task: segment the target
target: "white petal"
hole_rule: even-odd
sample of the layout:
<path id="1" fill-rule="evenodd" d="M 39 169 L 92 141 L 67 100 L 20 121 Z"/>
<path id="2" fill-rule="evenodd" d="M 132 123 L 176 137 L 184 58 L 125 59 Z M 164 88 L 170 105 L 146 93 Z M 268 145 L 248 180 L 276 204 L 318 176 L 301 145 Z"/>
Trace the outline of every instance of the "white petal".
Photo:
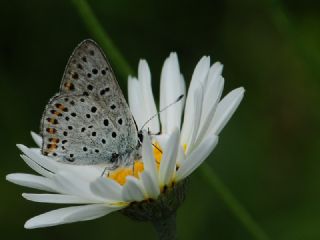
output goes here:
<path id="1" fill-rule="evenodd" d="M 143 111 L 144 109 L 143 119 L 144 123 L 143 124 L 147 122 L 151 117 L 153 117 L 151 121 L 144 127 L 144 129 L 148 129 L 153 133 L 158 133 L 160 129 L 159 126 L 159 120 L 157 114 L 157 111 L 153 95 L 151 84 L 151 75 L 149 67 L 146 61 L 142 59 L 139 63 L 138 72 L 138 77 L 141 89 L 142 103 L 144 106 Z M 155 117 L 152 116 L 156 115 Z"/>
<path id="2" fill-rule="evenodd" d="M 193 93 L 194 97 L 193 98 L 193 105 L 188 105 L 190 115 L 186 116 L 184 122 L 184 124 L 182 130 L 182 134 L 184 133 L 185 138 L 181 138 L 181 143 L 187 145 L 187 148 L 186 153 L 188 154 L 193 149 L 194 145 L 193 145 L 196 141 L 200 124 L 202 112 L 203 87 L 199 83 L 198 89 L 197 87 Z"/>
<path id="3" fill-rule="evenodd" d="M 36 202 L 49 203 L 69 204 L 88 204 L 93 203 L 89 200 L 87 200 L 80 197 L 70 195 L 56 194 L 39 194 L 23 193 L 22 195 L 25 199 Z"/>
<path id="4" fill-rule="evenodd" d="M 196 86 L 200 83 L 204 85 L 206 84 L 208 72 L 210 68 L 210 57 L 206 56 L 203 56 L 199 61 L 196 66 L 192 76 L 191 82 L 190 83 L 189 92 L 192 91 L 193 86 Z"/>
<path id="5" fill-rule="evenodd" d="M 244 93 L 244 89 L 245 88 L 241 87 L 232 91 L 226 96 L 222 99 L 220 103 L 218 104 L 216 112 L 212 120 L 212 122 L 210 128 L 210 132 L 219 135 L 219 134 L 231 117 L 239 105 L 243 97 Z"/>
<path id="6" fill-rule="evenodd" d="M 213 64 L 212 65 L 209 70 L 208 77 L 208 82 L 213 81 L 215 81 L 215 79 L 222 75 L 223 68 L 223 64 L 220 63 L 220 62 L 216 62 Z"/>
<path id="7" fill-rule="evenodd" d="M 42 137 L 34 132 L 31 132 L 31 135 L 33 139 L 37 145 L 37 146 L 41 148 L 42 146 L 42 141 L 43 143 Z"/>
<path id="8" fill-rule="evenodd" d="M 191 104 L 191 106 L 193 101 L 194 96 L 194 92 L 198 87 L 199 85 L 206 86 L 208 74 L 210 67 L 210 57 L 205 56 L 200 59 L 200 60 L 197 64 L 193 73 L 192 77 L 188 91 L 188 96 L 186 101 L 186 105 Z"/>
<path id="9" fill-rule="evenodd" d="M 152 147 L 150 139 L 148 135 L 149 134 L 144 134 L 144 139 L 142 149 L 142 158 L 144 165 L 144 171 L 148 176 L 141 178 L 147 192 L 149 190 L 151 191 L 147 193 L 153 196 L 158 196 L 160 193 L 159 185 L 158 174 Z M 150 182 L 146 183 L 144 181 L 145 178 L 149 178 Z M 145 186 L 148 185 L 147 187 Z"/>
<path id="10" fill-rule="evenodd" d="M 95 195 L 99 196 L 107 201 L 112 201 L 119 202 L 123 201 L 121 192 L 123 188 L 118 183 L 111 179 L 101 177 L 92 182 L 91 185 L 91 190 Z"/>
<path id="11" fill-rule="evenodd" d="M 216 104 L 216 101 L 220 99 L 222 92 L 224 84 L 224 80 L 222 76 L 221 75 L 223 69 L 223 65 L 218 62 L 211 66 L 209 72 L 208 71 L 207 83 L 204 87 L 204 96 L 203 100 L 204 102 L 203 106 L 204 114 L 211 106 Z"/>
<path id="12" fill-rule="evenodd" d="M 158 143 L 162 148 L 166 143 L 168 140 L 170 135 L 168 134 L 159 134 L 161 135 L 157 135 L 153 136 L 154 142 Z"/>
<path id="13" fill-rule="evenodd" d="M 160 94 L 160 110 L 166 107 L 177 100 L 179 96 L 185 94 L 185 87 L 183 79 L 181 76 L 179 64 L 178 59 L 176 53 L 171 53 L 169 57 L 165 60 L 163 68 L 161 73 Z M 180 128 L 181 122 L 181 118 L 183 105 L 183 101 L 178 101 L 180 102 L 174 104 L 160 114 L 160 117 L 162 126 L 162 130 L 164 133 L 168 133 L 172 132 L 176 127 Z"/>
<path id="14" fill-rule="evenodd" d="M 45 156 L 41 153 L 41 149 L 37 148 L 28 148 L 24 146 L 19 144 L 20 145 L 17 145 L 19 149 L 34 161 L 42 167 L 46 169 L 51 172 L 57 172 L 61 170 L 64 171 L 69 170 L 67 171 L 72 171 L 76 173 L 89 181 L 91 181 L 95 179 L 100 176 L 103 171 L 104 167 L 105 166 L 99 165 L 73 165 L 61 162 L 56 161 L 53 159 L 49 157 Z"/>
<path id="15" fill-rule="evenodd" d="M 208 131 L 213 118 L 216 111 L 217 106 L 221 96 L 224 84 L 224 80 L 222 76 L 218 76 L 214 79 L 209 79 L 208 82 L 207 87 L 205 87 L 205 92 L 203 100 L 202 112 L 201 121 L 197 138 L 198 143 L 202 141 L 209 131 Z M 215 73 L 211 73 L 212 75 Z M 209 75 L 210 77 L 210 72 Z"/>
<path id="16" fill-rule="evenodd" d="M 133 115 L 139 129 L 140 129 L 143 124 L 144 124 L 144 105 L 142 101 L 142 96 L 141 98 L 142 92 L 138 80 L 129 76 L 128 81 L 128 97 L 130 109 Z"/>
<path id="17" fill-rule="evenodd" d="M 126 179 L 127 181 L 125 185 L 124 184 L 123 193 L 122 191 L 124 201 L 130 202 L 133 201 L 139 201 L 137 202 L 144 200 L 145 197 L 143 191 L 143 187 L 142 187 L 140 182 L 135 177 L 129 176 Z"/>
<path id="18" fill-rule="evenodd" d="M 68 171 L 60 171 L 56 173 L 53 179 L 55 183 L 59 189 L 59 193 L 60 192 L 64 194 L 68 194 L 78 196 L 87 199 L 91 200 L 91 202 L 100 202 L 105 199 L 103 199 L 99 196 L 92 192 L 90 186 L 91 182 L 89 181 L 81 175 L 69 169 Z"/>
<path id="19" fill-rule="evenodd" d="M 176 163 L 177 153 L 179 145 L 179 133 L 178 129 L 175 129 L 172 134 L 171 134 L 167 143 L 165 144 L 162 159 L 160 165 L 159 178 L 160 186 L 162 187 L 170 184 L 175 175 Z"/>
<path id="20" fill-rule="evenodd" d="M 23 145 L 19 144 L 18 143 L 18 148 L 26 155 L 37 164 L 51 172 L 55 173 L 59 171 L 71 171 L 75 174 L 81 176 L 82 178 L 87 180 L 88 182 L 94 180 L 98 177 L 100 176 L 103 171 L 104 167 L 99 165 L 73 165 L 60 162 L 54 160 L 41 154 L 41 150 L 38 148 L 28 148 Z"/>
<path id="21" fill-rule="evenodd" d="M 55 172 L 58 170 L 58 166 L 57 162 L 41 154 L 40 149 L 31 149 L 21 144 L 17 144 L 17 147 L 27 156 L 41 166 L 45 168 L 54 173 Z"/>
<path id="22" fill-rule="evenodd" d="M 191 174 L 209 155 L 217 144 L 218 142 L 218 137 L 214 135 L 210 136 L 203 140 L 204 141 L 193 150 L 190 154 L 185 161 L 183 161 L 181 166 L 178 170 L 176 176 L 176 181 L 179 181 L 185 178 Z"/>
<path id="23" fill-rule="evenodd" d="M 194 92 L 198 91 L 200 85 L 202 87 L 206 86 L 207 77 L 210 66 L 210 58 L 205 56 L 200 59 L 193 73 L 191 82 L 188 90 L 185 109 L 183 127 L 181 133 L 181 138 L 183 143 L 188 143 L 190 140 L 190 135 L 191 131 L 189 130 L 193 128 L 193 121 L 192 121 L 194 114 L 195 109 L 194 108 L 195 99 L 194 98 L 198 95 Z M 198 109 L 201 106 L 197 106 Z"/>
<path id="24" fill-rule="evenodd" d="M 35 171 L 43 176 L 44 176 L 49 178 L 53 176 L 53 173 L 52 173 L 44 168 L 42 167 L 34 161 L 28 157 L 22 154 L 21 153 L 21 158 L 25 161 L 27 165 Z"/>
<path id="25" fill-rule="evenodd" d="M 77 206 L 62 208 L 45 213 L 35 217 L 29 220 L 25 223 L 25 228 L 30 229 L 35 228 L 46 227 L 63 224 L 75 222 L 79 221 L 83 221 L 95 219 L 103 216 L 112 212 L 120 209 L 122 207 L 111 207 L 104 204 L 92 204 L 94 205 Z"/>
<path id="26" fill-rule="evenodd" d="M 149 198 L 157 199 L 160 194 L 160 190 L 159 186 L 154 184 L 153 177 L 155 176 L 152 176 L 147 172 L 144 171 L 140 176 L 142 184 L 144 188 L 146 197 Z"/>
<path id="27" fill-rule="evenodd" d="M 56 192 L 56 187 L 52 180 L 41 176 L 38 176 L 29 174 L 17 173 L 13 173 L 15 174 L 10 174 L 6 176 L 6 180 L 19 185 L 36 189 L 52 192 Z"/>
<path id="28" fill-rule="evenodd" d="M 179 88 L 181 93 L 183 94 L 183 98 L 182 98 L 177 106 L 181 107 L 178 110 L 180 113 L 181 116 L 183 112 L 186 99 L 187 95 L 186 97 L 186 84 L 183 76 L 181 73 L 180 78 Z M 180 118 L 180 122 L 179 126 L 181 126 L 181 120 Z"/>
<path id="29" fill-rule="evenodd" d="M 179 143 L 178 147 L 177 158 L 177 165 L 180 166 L 181 162 L 185 161 L 186 158 L 185 153 L 183 148 Z"/>
<path id="30" fill-rule="evenodd" d="M 101 176 L 104 171 L 105 167 L 104 165 L 75 165 L 62 163 L 58 163 L 63 166 L 60 167 L 59 165 L 59 172 L 68 172 L 74 174 L 76 178 L 80 178 L 84 181 L 89 183 L 94 181 Z"/>

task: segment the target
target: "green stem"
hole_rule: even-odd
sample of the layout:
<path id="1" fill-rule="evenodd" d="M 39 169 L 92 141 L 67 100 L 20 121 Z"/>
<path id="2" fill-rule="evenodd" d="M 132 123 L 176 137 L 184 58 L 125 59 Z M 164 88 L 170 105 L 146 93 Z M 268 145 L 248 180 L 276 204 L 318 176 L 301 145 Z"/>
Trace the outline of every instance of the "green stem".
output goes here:
<path id="1" fill-rule="evenodd" d="M 133 72 L 131 68 L 119 51 L 115 46 L 94 15 L 91 9 L 85 0 L 72 0 L 88 29 L 101 45 L 105 51 L 107 51 L 111 61 L 117 68 L 122 77 L 127 78 L 127 76 Z M 251 217 L 247 211 L 241 205 L 223 183 L 216 175 L 209 165 L 206 165 L 201 168 L 204 176 L 209 183 L 217 192 L 231 211 L 243 224 L 246 229 L 258 240 L 265 240 L 269 239 L 256 222 Z M 154 226 L 159 234 L 160 239 L 176 239 L 176 230 L 175 215 L 167 219 L 160 222 L 154 222 Z M 168 237 L 161 235 L 165 232 L 164 229 L 168 229 L 169 233 Z"/>
<path id="2" fill-rule="evenodd" d="M 158 237 L 159 240 L 175 240 L 177 239 L 176 230 L 176 215 L 175 213 L 168 217 L 168 218 L 155 221 L 152 222 L 155 229 L 157 233 Z"/>
<path id="3" fill-rule="evenodd" d="M 269 239 L 266 234 L 261 228 L 253 219 L 243 206 L 241 205 L 222 181 L 216 174 L 212 168 L 208 164 L 204 163 L 202 167 L 200 168 L 203 176 L 213 189 L 217 192 L 220 197 L 230 210 L 243 225 L 251 234 L 255 239 L 262 240 L 267 240 Z"/>
<path id="4" fill-rule="evenodd" d="M 107 33 L 106 33 L 90 7 L 86 0 L 71 0 L 78 11 L 88 30 L 105 51 L 113 64 L 123 79 L 127 79 L 128 75 L 133 74 L 133 70 L 117 48 Z"/>

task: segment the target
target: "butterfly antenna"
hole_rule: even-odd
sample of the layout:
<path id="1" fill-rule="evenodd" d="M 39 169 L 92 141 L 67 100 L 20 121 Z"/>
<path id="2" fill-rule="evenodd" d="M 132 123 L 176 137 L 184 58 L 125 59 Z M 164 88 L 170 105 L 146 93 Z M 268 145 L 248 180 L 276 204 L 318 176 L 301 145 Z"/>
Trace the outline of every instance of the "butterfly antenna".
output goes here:
<path id="1" fill-rule="evenodd" d="M 153 119 L 161 113 L 173 105 L 179 102 L 184 96 L 184 94 L 181 94 L 177 99 L 163 108 L 155 114 L 148 119 L 143 125 L 144 126 L 142 126 L 140 131 L 143 130 L 144 127 Z"/>

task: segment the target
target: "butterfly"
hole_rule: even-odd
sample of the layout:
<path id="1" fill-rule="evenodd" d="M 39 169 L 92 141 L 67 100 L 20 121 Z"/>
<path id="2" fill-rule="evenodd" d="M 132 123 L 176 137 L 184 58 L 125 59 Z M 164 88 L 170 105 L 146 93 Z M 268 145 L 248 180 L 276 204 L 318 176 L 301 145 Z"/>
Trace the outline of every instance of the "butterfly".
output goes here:
<path id="1" fill-rule="evenodd" d="M 116 79 L 112 69 L 106 57 L 100 47 L 92 40 L 85 40 L 76 47 L 67 64 L 61 83 L 59 93 L 51 98 L 44 111 L 41 122 L 41 134 L 43 138 L 42 153 L 60 162 L 78 165 L 84 165 L 105 164 L 108 169 L 113 169 L 119 166 L 126 165 L 132 165 L 135 159 L 141 158 L 142 131 L 138 130 L 136 123 Z"/>

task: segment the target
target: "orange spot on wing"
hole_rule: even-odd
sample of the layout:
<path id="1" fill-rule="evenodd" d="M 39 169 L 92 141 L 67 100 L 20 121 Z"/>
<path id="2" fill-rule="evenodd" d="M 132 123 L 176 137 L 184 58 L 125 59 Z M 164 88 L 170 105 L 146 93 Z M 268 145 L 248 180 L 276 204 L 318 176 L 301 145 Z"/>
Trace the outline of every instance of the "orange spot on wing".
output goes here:
<path id="1" fill-rule="evenodd" d="M 59 143 L 60 140 L 57 138 L 49 138 L 49 142 L 54 143 Z"/>
<path id="2" fill-rule="evenodd" d="M 47 121 L 52 124 L 58 124 L 58 120 L 54 118 L 47 118 Z"/>
<path id="3" fill-rule="evenodd" d="M 74 90 L 74 85 L 71 83 L 68 82 L 64 84 L 65 89 L 68 90 Z"/>
<path id="4" fill-rule="evenodd" d="M 62 116 L 62 113 L 58 111 L 54 110 L 51 110 L 51 113 L 54 115 L 58 116 Z"/>
<path id="5" fill-rule="evenodd" d="M 50 150 L 55 149 L 57 148 L 57 144 L 47 144 L 47 148 Z"/>
<path id="6" fill-rule="evenodd" d="M 56 133 L 56 129 L 52 128 L 47 128 L 46 131 L 51 134 L 52 134 Z"/>
<path id="7" fill-rule="evenodd" d="M 64 105 L 58 103 L 55 105 L 59 110 L 66 111 L 67 108 L 64 107 Z"/>
<path id="8" fill-rule="evenodd" d="M 47 147 L 45 152 L 43 153 L 46 155 L 48 155 L 50 153 L 55 152 L 55 151 L 58 147 L 58 145 L 54 143 L 55 144 L 47 144 L 47 146 L 45 147 Z"/>

